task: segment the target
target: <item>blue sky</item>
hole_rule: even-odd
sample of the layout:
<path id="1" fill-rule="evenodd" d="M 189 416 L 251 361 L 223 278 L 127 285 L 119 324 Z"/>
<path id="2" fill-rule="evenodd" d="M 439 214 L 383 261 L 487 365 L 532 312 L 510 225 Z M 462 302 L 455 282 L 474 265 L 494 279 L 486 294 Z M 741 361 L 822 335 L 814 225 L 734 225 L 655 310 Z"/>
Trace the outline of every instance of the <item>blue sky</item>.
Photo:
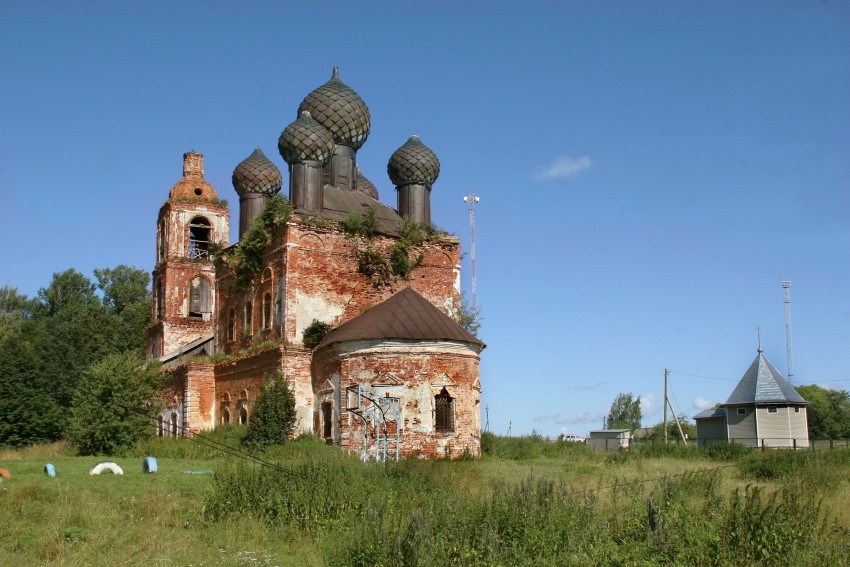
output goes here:
<path id="1" fill-rule="evenodd" d="M 231 170 L 258 145 L 285 171 L 275 143 L 306 94 L 329 79 L 333 65 L 371 108 L 372 134 L 357 156 L 361 169 L 378 187 L 382 202 L 396 205 L 385 162 L 413 132 L 440 157 L 443 169 L 432 193 L 434 222 L 459 235 L 468 251 L 468 211 L 462 197 L 472 190 L 481 197 L 476 214 L 478 301 L 483 314 L 482 380 L 491 429 L 499 433 L 583 433 L 599 427 L 612 401 L 620 391 L 642 396 L 645 424 L 660 422 L 664 367 L 670 368 L 674 405 L 688 416 L 727 397 L 756 354 L 756 326 L 760 324 L 765 355 L 785 374 L 786 364 L 782 279 L 791 281 L 795 382 L 850 387 L 850 2 L 392 2 L 311 4 L 280 2 L 28 2 L 0 2 L 0 194 L 2 201 L 0 280 L 32 296 L 57 272 L 72 267 L 84 273 L 122 263 L 152 269 L 156 214 L 182 170 L 182 154 L 191 148 L 204 153 L 207 178 L 238 214 Z M 469 255 L 465 256 L 463 285 L 469 290 Z"/>

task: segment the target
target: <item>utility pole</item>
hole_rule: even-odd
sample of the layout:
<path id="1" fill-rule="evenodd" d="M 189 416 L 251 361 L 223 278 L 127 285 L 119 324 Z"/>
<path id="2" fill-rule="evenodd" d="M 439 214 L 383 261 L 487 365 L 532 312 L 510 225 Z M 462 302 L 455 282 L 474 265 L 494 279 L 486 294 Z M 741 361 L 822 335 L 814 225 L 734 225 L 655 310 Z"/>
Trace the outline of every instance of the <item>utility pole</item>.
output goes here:
<path id="1" fill-rule="evenodd" d="M 664 444 L 667 445 L 667 375 L 669 372 L 665 367 L 664 372 Z"/>
<path id="2" fill-rule="evenodd" d="M 486 418 L 486 422 L 484 430 L 488 432 L 489 432 L 489 405 L 485 406 Z"/>
<path id="3" fill-rule="evenodd" d="M 787 358 L 787 376 L 789 383 L 793 386 L 792 348 L 791 331 L 790 293 L 791 281 L 782 281 L 781 285 L 783 289 L 784 297 L 785 319 L 786 342 Z"/>
<path id="4" fill-rule="evenodd" d="M 471 241 L 471 283 L 472 309 L 473 313 L 477 313 L 477 288 L 476 265 L 476 254 L 475 233 L 474 222 L 475 204 L 479 202 L 480 198 L 473 193 L 475 192 L 471 192 L 464 197 L 464 201 L 469 204 L 470 239 Z"/>

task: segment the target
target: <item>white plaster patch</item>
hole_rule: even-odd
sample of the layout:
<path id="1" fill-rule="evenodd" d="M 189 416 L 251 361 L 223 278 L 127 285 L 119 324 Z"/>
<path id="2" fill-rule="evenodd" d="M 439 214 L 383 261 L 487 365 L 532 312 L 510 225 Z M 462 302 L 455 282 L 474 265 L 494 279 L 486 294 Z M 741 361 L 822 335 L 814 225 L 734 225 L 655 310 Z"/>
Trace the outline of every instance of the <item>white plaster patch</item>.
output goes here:
<path id="1" fill-rule="evenodd" d="M 300 341 L 304 330 L 311 324 L 314 319 L 327 323 L 333 323 L 343 312 L 343 306 L 330 304 L 320 296 L 310 296 L 298 290 L 296 297 L 296 324 L 295 335 L 298 341 Z"/>

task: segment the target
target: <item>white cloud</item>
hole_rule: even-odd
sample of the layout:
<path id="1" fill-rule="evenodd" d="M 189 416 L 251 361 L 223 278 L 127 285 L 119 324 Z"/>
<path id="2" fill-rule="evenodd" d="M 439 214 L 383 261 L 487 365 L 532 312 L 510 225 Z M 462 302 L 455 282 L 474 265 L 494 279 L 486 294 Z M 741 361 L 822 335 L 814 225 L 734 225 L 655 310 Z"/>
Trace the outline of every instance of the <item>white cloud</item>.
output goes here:
<path id="1" fill-rule="evenodd" d="M 559 156 L 547 167 L 540 170 L 535 174 L 535 178 L 539 180 L 544 180 L 560 178 L 566 178 L 574 176 L 585 170 L 589 169 L 593 164 L 593 160 L 588 156 L 576 158 L 565 156 Z"/>
<path id="2" fill-rule="evenodd" d="M 555 416 L 555 423 L 562 425 L 569 425 L 598 422 L 601 426 L 602 421 L 606 414 L 605 412 L 599 412 L 592 414 L 589 412 L 582 412 L 575 415 L 565 415 L 563 414 Z"/>
<path id="3" fill-rule="evenodd" d="M 697 397 L 693 399 L 692 403 L 694 408 L 701 411 L 712 408 L 716 403 L 701 396 L 697 396 Z"/>
<path id="4" fill-rule="evenodd" d="M 642 417 L 645 418 L 658 413 L 660 406 L 659 402 L 656 400 L 655 395 L 650 393 L 651 394 L 645 394 L 640 396 L 640 404 Z"/>

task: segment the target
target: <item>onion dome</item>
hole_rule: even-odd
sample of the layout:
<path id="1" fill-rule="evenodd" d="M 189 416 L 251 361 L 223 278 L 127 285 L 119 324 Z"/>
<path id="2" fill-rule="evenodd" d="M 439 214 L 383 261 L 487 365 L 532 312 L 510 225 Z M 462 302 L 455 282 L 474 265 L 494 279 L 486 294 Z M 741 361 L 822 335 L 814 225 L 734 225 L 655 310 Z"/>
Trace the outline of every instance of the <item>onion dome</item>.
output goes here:
<path id="1" fill-rule="evenodd" d="M 268 195 L 274 195 L 280 191 L 282 184 L 282 177 L 280 171 L 265 155 L 258 146 L 250 156 L 237 165 L 232 175 L 232 182 L 236 191 L 240 196 L 249 193 Z"/>
<path id="2" fill-rule="evenodd" d="M 373 183 L 364 176 L 357 167 L 357 178 L 355 191 L 367 196 L 375 200 L 379 200 L 379 195 L 377 190 Z"/>
<path id="3" fill-rule="evenodd" d="M 356 150 L 360 148 L 366 140 L 369 134 L 371 121 L 369 111 L 365 104 L 358 94 L 339 79 L 337 65 L 330 80 L 307 95 L 299 106 L 299 112 L 308 111 L 321 124 L 330 131 L 336 144 L 348 146 Z"/>
<path id="4" fill-rule="evenodd" d="M 333 154 L 334 146 L 334 141 L 330 132 L 312 117 L 309 111 L 302 111 L 297 119 L 284 129 L 279 139 L 278 144 L 279 151 L 284 160 L 290 165 L 306 161 L 315 161 L 325 164 Z"/>
<path id="5" fill-rule="evenodd" d="M 440 171 L 440 163 L 433 151 L 422 143 L 417 135 L 412 135 L 407 142 L 395 151 L 390 158 L 387 167 L 388 174 L 393 184 L 398 187 L 411 184 L 432 185 L 436 180 Z"/>

